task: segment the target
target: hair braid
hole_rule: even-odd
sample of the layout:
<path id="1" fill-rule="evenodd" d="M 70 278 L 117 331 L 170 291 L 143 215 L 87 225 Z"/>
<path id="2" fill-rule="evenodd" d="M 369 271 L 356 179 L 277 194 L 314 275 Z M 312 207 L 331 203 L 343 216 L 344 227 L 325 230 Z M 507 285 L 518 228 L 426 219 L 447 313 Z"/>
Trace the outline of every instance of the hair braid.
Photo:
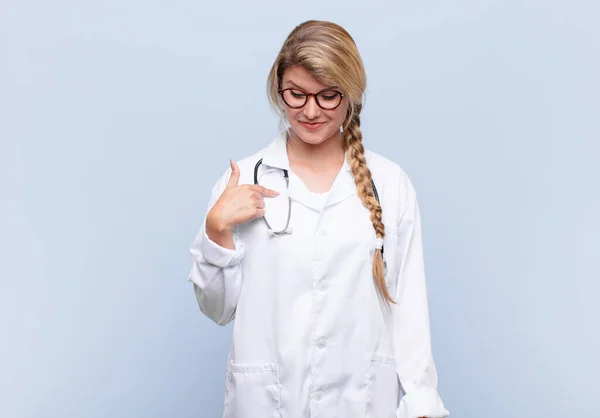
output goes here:
<path id="1" fill-rule="evenodd" d="M 355 109 L 350 109 L 348 118 L 344 128 L 344 144 L 349 156 L 349 161 L 351 169 L 357 188 L 359 197 L 363 203 L 370 211 L 370 218 L 378 238 L 384 238 L 385 234 L 385 227 L 382 221 L 382 208 L 375 197 L 371 182 L 371 172 L 368 167 L 364 155 L 364 147 L 362 143 L 362 132 L 360 128 L 360 113 L 362 105 L 355 105 Z M 379 293 L 386 303 L 395 303 L 390 294 L 385 283 L 385 275 L 382 251 L 381 249 L 376 249 L 373 261 L 373 275 L 376 286 Z"/>

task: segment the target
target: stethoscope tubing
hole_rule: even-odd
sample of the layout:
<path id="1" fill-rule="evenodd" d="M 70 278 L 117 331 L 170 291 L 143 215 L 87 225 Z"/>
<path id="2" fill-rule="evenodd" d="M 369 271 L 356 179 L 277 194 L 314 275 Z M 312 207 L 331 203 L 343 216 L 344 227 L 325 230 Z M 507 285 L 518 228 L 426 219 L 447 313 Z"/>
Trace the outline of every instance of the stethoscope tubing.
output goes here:
<path id="1" fill-rule="evenodd" d="M 286 224 L 284 228 L 279 231 L 275 231 L 269 224 L 265 216 L 263 218 L 270 231 L 275 235 L 282 235 L 286 234 L 288 229 L 291 217 L 291 199 L 288 195 L 289 202 L 288 207 L 288 214 Z M 254 170 L 254 184 L 257 185 L 259 184 L 258 179 L 258 170 L 262 163 L 262 158 L 257 161 Z M 374 196 L 379 204 L 381 204 L 377 188 L 375 184 L 373 179 L 371 177 L 371 184 Z M 289 188 L 289 175 L 288 170 L 282 169 L 283 173 L 286 183 L 286 187 Z M 383 257 L 384 250 L 383 245 L 381 251 Z"/>

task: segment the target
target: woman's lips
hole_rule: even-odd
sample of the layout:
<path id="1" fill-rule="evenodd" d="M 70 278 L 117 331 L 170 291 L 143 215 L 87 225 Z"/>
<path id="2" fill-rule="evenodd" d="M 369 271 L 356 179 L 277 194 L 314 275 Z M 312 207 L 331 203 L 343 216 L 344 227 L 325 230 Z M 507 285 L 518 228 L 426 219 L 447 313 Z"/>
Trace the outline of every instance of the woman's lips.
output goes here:
<path id="1" fill-rule="evenodd" d="M 310 130 L 315 130 L 324 125 L 326 123 L 324 122 L 311 123 L 307 122 L 300 122 L 304 127 Z"/>

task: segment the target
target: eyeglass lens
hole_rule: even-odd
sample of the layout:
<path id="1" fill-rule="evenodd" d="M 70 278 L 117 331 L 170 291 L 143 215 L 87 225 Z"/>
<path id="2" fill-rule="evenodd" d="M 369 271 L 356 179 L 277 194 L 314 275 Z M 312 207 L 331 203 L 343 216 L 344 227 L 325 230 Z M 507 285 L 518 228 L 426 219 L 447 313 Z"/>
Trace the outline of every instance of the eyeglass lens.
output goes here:
<path id="1" fill-rule="evenodd" d="M 322 108 L 328 110 L 336 108 L 340 103 L 342 98 L 340 93 L 335 91 L 323 91 L 318 93 L 315 97 L 318 105 Z M 308 95 L 300 90 L 294 89 L 287 89 L 282 92 L 282 97 L 286 104 L 291 107 L 296 108 L 302 107 L 307 101 Z"/>

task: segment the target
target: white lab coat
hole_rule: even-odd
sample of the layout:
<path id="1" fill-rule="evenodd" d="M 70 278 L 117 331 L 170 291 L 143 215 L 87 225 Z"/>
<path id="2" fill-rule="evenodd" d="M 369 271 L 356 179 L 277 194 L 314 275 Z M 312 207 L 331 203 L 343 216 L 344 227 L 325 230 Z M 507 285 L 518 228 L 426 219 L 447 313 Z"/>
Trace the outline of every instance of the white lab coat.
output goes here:
<path id="1" fill-rule="evenodd" d="M 328 195 L 319 196 L 309 191 L 302 181 L 290 171 L 283 133 L 263 150 L 238 162 L 241 171 L 240 184 L 252 184 L 255 165 L 259 159 L 263 159 L 259 172 L 260 184 L 277 190 L 282 194 L 276 198 L 266 198 L 266 217 L 275 230 L 282 228 L 286 221 L 288 196 L 291 200 L 291 233 L 281 236 L 270 235 L 262 217 L 234 229 L 234 251 L 218 246 L 208 238 L 203 224 L 191 248 L 193 262 L 189 278 L 193 283 L 200 310 L 217 324 L 224 325 L 233 320 L 233 340 L 226 369 L 224 418 L 390 418 L 445 417 L 449 415 L 437 391 L 437 374 L 432 355 L 418 203 L 411 181 L 398 165 L 375 153 L 366 151 L 365 156 L 380 196 L 385 227 L 384 252 L 388 264 L 387 287 L 397 304 L 388 309 L 379 300 L 372 276 L 372 260 L 377 239 L 367 210 L 360 201 L 348 162 L 344 163 Z M 213 187 L 209 210 L 220 196 L 230 177 L 230 168 Z M 286 191 L 282 168 L 289 170 L 290 182 Z"/>

